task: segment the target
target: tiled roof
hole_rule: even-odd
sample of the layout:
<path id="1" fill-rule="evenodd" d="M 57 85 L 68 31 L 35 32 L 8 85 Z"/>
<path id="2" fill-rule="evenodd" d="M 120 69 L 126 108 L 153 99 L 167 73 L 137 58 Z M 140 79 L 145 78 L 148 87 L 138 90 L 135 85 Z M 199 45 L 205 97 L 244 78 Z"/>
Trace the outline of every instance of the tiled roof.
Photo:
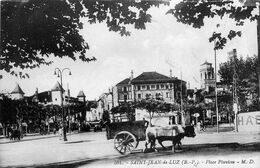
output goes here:
<path id="1" fill-rule="evenodd" d="M 63 89 L 64 92 L 64 89 L 62 88 L 59 82 L 57 82 L 54 87 L 53 87 L 51 91 L 61 91 Z"/>
<path id="2" fill-rule="evenodd" d="M 83 91 L 80 91 L 77 96 L 78 97 L 85 97 L 85 95 Z"/>
<path id="3" fill-rule="evenodd" d="M 127 78 L 117 84 L 116 86 L 121 85 L 126 85 L 130 83 L 130 78 Z"/>
<path id="4" fill-rule="evenodd" d="M 164 75 L 160 74 L 156 72 L 143 72 L 143 73 L 132 80 L 133 85 L 134 84 L 149 83 L 156 83 L 158 82 L 163 83 L 172 82 L 176 81 L 176 78 L 171 78 Z"/>
<path id="5" fill-rule="evenodd" d="M 16 84 L 16 85 L 15 89 L 10 93 L 12 94 L 17 93 L 21 94 L 25 94 L 24 93 L 20 87 L 19 84 Z"/>

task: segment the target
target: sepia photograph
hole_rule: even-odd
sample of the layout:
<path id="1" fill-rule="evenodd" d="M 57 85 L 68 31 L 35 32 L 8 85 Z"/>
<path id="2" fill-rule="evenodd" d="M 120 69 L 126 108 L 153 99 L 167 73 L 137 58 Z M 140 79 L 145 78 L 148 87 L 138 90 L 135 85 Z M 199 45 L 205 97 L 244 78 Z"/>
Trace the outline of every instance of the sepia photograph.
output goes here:
<path id="1" fill-rule="evenodd" d="M 260 0 L 0 0 L 1 9 L 0 58 L 0 168 L 156 168 L 260 168 L 260 4 Z"/>

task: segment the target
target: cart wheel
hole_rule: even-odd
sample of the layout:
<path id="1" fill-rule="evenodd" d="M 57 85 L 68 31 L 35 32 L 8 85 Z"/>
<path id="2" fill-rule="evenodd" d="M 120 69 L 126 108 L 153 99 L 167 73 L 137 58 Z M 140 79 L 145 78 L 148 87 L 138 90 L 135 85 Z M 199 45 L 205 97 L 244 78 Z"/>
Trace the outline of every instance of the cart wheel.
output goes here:
<path id="1" fill-rule="evenodd" d="M 127 131 L 122 131 L 118 133 L 117 133 L 114 138 L 114 148 L 120 153 L 124 155 L 127 154 L 131 153 L 137 146 L 138 145 L 138 141 L 137 141 L 135 136 L 131 133 Z"/>

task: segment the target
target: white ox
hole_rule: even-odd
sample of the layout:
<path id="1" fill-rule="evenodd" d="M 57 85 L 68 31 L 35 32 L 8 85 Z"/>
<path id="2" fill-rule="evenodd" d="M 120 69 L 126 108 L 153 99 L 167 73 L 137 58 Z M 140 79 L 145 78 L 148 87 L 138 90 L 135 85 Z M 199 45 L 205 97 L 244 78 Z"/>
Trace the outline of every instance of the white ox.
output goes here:
<path id="1" fill-rule="evenodd" d="M 151 126 L 147 127 L 146 132 L 146 136 L 145 151 L 147 151 L 147 146 L 150 142 L 150 149 L 152 149 L 156 150 L 155 145 L 155 141 L 157 140 L 160 145 L 164 148 L 165 148 L 163 144 L 161 143 L 164 141 L 172 141 L 172 150 L 175 151 L 175 147 L 177 143 L 180 148 L 181 140 L 183 138 L 185 137 L 183 136 L 191 137 L 195 137 L 196 135 L 193 126 L 189 126 L 183 127 L 180 125 L 170 125 L 166 126 Z"/>

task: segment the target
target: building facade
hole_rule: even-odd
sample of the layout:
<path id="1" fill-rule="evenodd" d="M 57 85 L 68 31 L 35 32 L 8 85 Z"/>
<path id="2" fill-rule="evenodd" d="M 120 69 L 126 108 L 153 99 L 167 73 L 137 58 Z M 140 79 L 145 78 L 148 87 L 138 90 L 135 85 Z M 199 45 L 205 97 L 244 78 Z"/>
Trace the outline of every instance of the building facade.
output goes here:
<path id="1" fill-rule="evenodd" d="M 164 100 L 166 102 L 172 103 L 176 102 L 180 102 L 180 99 L 185 97 L 187 92 L 186 83 L 186 82 L 175 77 L 169 77 L 156 72 L 144 72 L 135 78 L 133 78 L 133 72 L 131 72 L 131 77 L 127 78 L 120 82 L 114 87 L 113 88 L 113 103 L 114 107 L 115 107 L 122 103 L 127 102 L 139 101 L 143 99 L 148 99 L 148 98 L 160 100 Z"/>

